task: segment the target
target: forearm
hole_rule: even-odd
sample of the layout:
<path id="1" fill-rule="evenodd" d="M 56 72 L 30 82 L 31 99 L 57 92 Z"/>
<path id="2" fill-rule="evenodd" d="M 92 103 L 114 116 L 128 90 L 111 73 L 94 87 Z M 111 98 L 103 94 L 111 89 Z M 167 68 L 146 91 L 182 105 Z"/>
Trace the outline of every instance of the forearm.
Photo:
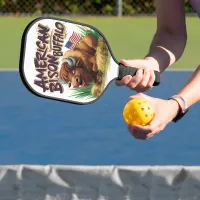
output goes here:
<path id="1" fill-rule="evenodd" d="M 156 59 L 159 69 L 159 71 L 162 73 L 168 67 L 175 63 L 182 55 L 184 51 L 186 44 L 187 38 L 186 33 L 183 33 L 179 35 L 175 33 L 171 33 L 167 31 L 157 31 L 157 32 L 154 37 L 150 46 L 149 52 L 148 53 L 146 57 L 146 59 L 151 59 L 155 61 Z"/>
<path id="2" fill-rule="evenodd" d="M 147 59 L 151 59 L 154 64 L 156 59 L 158 66 L 160 72 L 163 72 L 166 68 L 170 66 L 174 63 L 180 58 L 184 51 L 186 45 L 187 35 L 185 16 L 184 0 L 155 0 L 156 11 L 157 21 L 157 29 L 151 44 L 148 55 L 147 54 Z"/>
<path id="3" fill-rule="evenodd" d="M 199 65 L 190 78 L 183 88 L 179 91 L 177 95 L 179 95 L 183 97 L 187 103 L 188 107 L 189 107 L 198 102 L 199 100 L 200 102 L 200 65 Z"/>

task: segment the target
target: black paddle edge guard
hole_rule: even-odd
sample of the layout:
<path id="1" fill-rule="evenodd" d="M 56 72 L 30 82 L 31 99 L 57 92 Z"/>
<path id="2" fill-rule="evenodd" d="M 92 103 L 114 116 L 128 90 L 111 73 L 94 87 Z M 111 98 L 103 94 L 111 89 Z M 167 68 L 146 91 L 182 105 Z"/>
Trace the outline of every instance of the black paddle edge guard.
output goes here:
<path id="1" fill-rule="evenodd" d="M 127 67 L 120 63 L 119 66 L 119 74 L 117 80 L 121 80 L 124 76 L 129 75 L 133 76 L 137 74 L 136 73 L 139 69 L 140 68 L 128 67 Z M 160 85 L 160 72 L 156 71 L 154 71 L 155 76 L 155 80 L 153 86 L 157 86 Z"/>

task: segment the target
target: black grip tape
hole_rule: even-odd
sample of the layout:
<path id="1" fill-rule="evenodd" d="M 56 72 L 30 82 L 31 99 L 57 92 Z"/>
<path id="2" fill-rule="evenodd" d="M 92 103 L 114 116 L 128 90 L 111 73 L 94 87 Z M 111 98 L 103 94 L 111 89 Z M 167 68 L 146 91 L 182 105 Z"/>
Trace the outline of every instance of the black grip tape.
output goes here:
<path id="1" fill-rule="evenodd" d="M 117 80 L 121 80 L 124 76 L 129 75 L 133 76 L 137 74 L 135 73 L 140 69 L 138 68 L 130 67 L 126 67 L 122 64 L 120 62 L 119 67 L 119 74 Z M 160 72 L 156 71 L 154 71 L 155 76 L 155 80 L 153 86 L 158 86 L 160 83 Z"/>

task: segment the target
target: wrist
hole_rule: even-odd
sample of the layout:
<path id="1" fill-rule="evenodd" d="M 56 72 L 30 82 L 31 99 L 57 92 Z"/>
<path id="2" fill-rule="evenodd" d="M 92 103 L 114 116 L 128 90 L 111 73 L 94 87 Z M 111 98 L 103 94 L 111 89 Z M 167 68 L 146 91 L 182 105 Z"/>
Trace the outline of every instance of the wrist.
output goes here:
<path id="1" fill-rule="evenodd" d="M 172 107 L 173 113 L 171 121 L 172 120 L 182 111 L 182 110 L 178 102 L 172 99 L 169 99 L 168 101 L 170 105 L 171 109 Z"/>
<path id="2" fill-rule="evenodd" d="M 159 64 L 157 60 L 155 58 L 148 56 L 149 57 L 145 57 L 144 60 L 146 60 L 150 62 L 152 64 L 150 64 L 152 68 L 156 71 L 160 72 Z"/>
<path id="3" fill-rule="evenodd" d="M 189 109 L 188 108 L 187 103 L 183 97 L 179 95 L 175 95 L 171 97 L 168 99 L 169 103 L 170 101 L 174 110 L 174 114 L 176 114 L 172 120 L 173 122 L 177 122 L 179 120 L 187 113 Z M 171 102 L 173 101 L 174 103 Z M 178 109 L 177 107 L 178 105 Z"/>
<path id="4" fill-rule="evenodd" d="M 174 54 L 166 48 L 162 46 L 155 46 L 153 47 L 152 47 L 150 52 L 149 52 L 147 56 L 146 54 L 147 59 L 149 56 L 152 60 L 152 57 L 158 64 L 159 68 L 159 72 L 164 72 L 166 68 L 167 68 L 176 62 L 176 59 Z"/>

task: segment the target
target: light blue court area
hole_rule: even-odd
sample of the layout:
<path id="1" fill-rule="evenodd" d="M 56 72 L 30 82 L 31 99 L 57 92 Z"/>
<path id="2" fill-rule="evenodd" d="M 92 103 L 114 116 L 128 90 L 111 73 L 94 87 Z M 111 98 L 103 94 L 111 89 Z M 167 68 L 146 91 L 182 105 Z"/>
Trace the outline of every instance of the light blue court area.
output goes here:
<path id="1" fill-rule="evenodd" d="M 152 139 L 145 141 L 136 140 L 129 134 L 122 116 L 122 110 L 130 95 L 136 93 L 125 87 L 116 87 L 114 82 L 99 100 L 93 104 L 83 106 L 54 101 L 38 97 L 30 93 L 23 85 L 17 71 L 10 72 L 2 71 L 0 75 L 0 164 L 55 164 L 78 165 L 200 165 L 200 104 L 194 105 L 191 110 L 182 121 L 176 124 L 172 123 L 162 132 Z M 147 94 L 157 97 L 166 98 L 176 93 L 181 88 L 191 75 L 192 71 L 175 72 L 169 71 L 162 74 L 162 84 L 151 91 Z"/>

